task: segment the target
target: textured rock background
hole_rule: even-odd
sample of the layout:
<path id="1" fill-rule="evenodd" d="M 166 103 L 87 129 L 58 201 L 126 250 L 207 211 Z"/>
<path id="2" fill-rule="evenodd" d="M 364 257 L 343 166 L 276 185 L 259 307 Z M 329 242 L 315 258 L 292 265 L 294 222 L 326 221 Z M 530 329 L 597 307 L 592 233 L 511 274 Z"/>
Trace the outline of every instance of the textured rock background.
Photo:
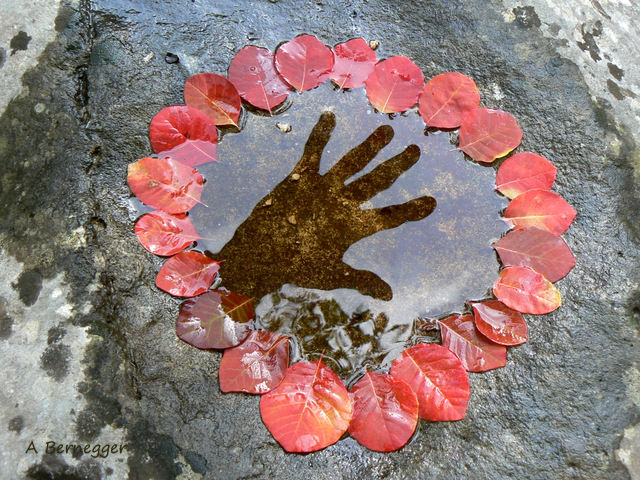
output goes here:
<path id="1" fill-rule="evenodd" d="M 557 8 L 551 0 L 522 3 L 508 1 L 422 2 L 418 5 L 381 1 L 252 1 L 58 1 L 6 2 L 1 7 L 0 64 L 0 177 L 2 210 L 0 214 L 0 351 L 4 362 L 0 374 L 0 470 L 2 478 L 306 478 L 640 478 L 639 424 L 638 323 L 640 319 L 640 212 L 637 97 L 640 93 L 637 44 L 640 9 L 629 1 L 605 2 L 573 0 Z M 258 398 L 220 394 L 216 379 L 219 356 L 203 354 L 177 340 L 173 330 L 177 302 L 157 292 L 152 282 L 161 263 L 139 247 L 131 231 L 136 216 L 125 179 L 126 164 L 148 153 L 147 129 L 150 118 L 164 106 L 181 102 L 182 83 L 199 71 L 225 72 L 234 53 L 248 42 L 270 47 L 303 32 L 314 34 L 330 45 L 358 35 L 380 41 L 379 56 L 407 55 L 429 76 L 455 69 L 475 78 L 485 103 L 515 113 L 525 133 L 522 150 L 534 150 L 552 159 L 559 169 L 556 188 L 580 213 L 566 237 L 578 260 L 578 267 L 558 285 L 565 301 L 560 311 L 531 320 L 531 342 L 511 351 L 507 368 L 472 377 L 472 395 L 466 420 L 450 424 L 421 424 L 412 443 L 396 454 L 369 453 L 350 438 L 314 455 L 285 455 L 258 419 Z M 43 455 L 42 446 L 48 440 L 66 443 L 129 443 L 128 452 L 95 459 L 88 455 Z M 165 52 L 178 54 L 180 63 L 166 64 Z M 40 453 L 25 452 L 33 439 Z"/>

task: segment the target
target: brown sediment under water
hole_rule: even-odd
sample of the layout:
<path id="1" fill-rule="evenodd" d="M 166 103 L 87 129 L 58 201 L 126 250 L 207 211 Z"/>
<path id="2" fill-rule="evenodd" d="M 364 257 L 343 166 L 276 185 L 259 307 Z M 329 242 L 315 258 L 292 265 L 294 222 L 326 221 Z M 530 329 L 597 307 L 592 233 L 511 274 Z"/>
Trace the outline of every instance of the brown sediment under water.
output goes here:
<path id="1" fill-rule="evenodd" d="M 197 205 L 189 215 L 202 238 L 196 248 L 225 261 L 220 269 L 221 286 L 255 298 L 257 327 L 292 335 L 294 360 L 317 359 L 320 354 L 349 384 L 365 371 L 385 369 L 405 347 L 420 341 L 434 341 L 416 325 L 416 319 L 463 311 L 466 301 L 486 298 L 500 268 L 491 245 L 508 229 L 499 216 L 508 201 L 494 191 L 495 169 L 469 161 L 451 142 L 452 132 L 427 132 L 416 110 L 390 116 L 374 111 L 361 88 L 344 92 L 326 84 L 302 94 L 291 93 L 291 107 L 273 117 L 246 113 L 241 132 L 224 134 L 218 146 L 219 161 L 197 167 L 206 179 L 203 201 L 208 207 Z M 310 135 L 306 158 L 301 159 Z"/>

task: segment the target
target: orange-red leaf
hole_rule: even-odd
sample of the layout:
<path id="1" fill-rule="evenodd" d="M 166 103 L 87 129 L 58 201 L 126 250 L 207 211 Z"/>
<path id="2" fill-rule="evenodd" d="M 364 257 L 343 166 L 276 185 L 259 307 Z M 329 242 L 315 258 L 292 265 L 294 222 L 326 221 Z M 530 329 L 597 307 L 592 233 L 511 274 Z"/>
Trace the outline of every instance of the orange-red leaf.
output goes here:
<path id="1" fill-rule="evenodd" d="M 419 403 L 419 414 L 421 418 L 433 421 L 448 421 L 459 420 L 465 417 L 470 391 L 468 374 L 459 358 L 449 350 L 441 345 L 431 344 L 419 344 L 403 351 L 399 357 L 393 362 L 390 372 L 393 376 L 406 382 L 417 395 Z"/>
<path id="2" fill-rule="evenodd" d="M 179 338 L 192 345 L 202 349 L 226 349 L 240 344 L 249 334 L 254 316 L 252 300 L 237 293 L 219 290 L 212 290 L 192 299 L 185 301 L 181 306 L 176 328 L 176 333 Z"/>
<path id="3" fill-rule="evenodd" d="M 298 362 L 288 368 L 285 377 L 279 386 L 261 397 L 260 408 L 262 419 L 269 431 L 287 452 L 310 452 L 322 449 L 338 441 L 348 428 L 352 415 L 352 404 L 349 394 L 340 378 L 328 367 L 320 360 L 313 362 Z"/>
<path id="4" fill-rule="evenodd" d="M 152 119 L 149 135 L 152 147 L 155 152 L 171 158 L 192 167 L 212 161 L 217 161 L 216 147 L 217 141 L 217 132 L 216 125 L 210 117 L 196 109 L 188 106 L 181 105 L 164 108 Z"/>
<path id="5" fill-rule="evenodd" d="M 513 266 L 504 268 L 494 284 L 493 289 L 494 295 L 507 306 L 522 313 L 541 314 L 546 314 L 560 307 L 561 303 L 561 296 L 559 291 L 541 274 L 526 267 Z"/>
<path id="6" fill-rule="evenodd" d="M 171 256 L 183 250 L 196 240 L 200 238 L 187 215 L 183 214 L 172 215 L 162 211 L 158 210 L 143 215 L 135 224 L 135 233 L 141 244 L 150 252 L 160 256 Z"/>
<path id="7" fill-rule="evenodd" d="M 550 190 L 556 178 L 556 167 L 548 160 L 544 157 L 534 153 L 526 152 L 520 152 L 510 157 L 503 162 L 498 170 L 496 178 L 496 189 L 507 197 L 511 199 L 529 190 L 539 189 L 544 190 Z"/>
<path id="8" fill-rule="evenodd" d="M 506 366 L 506 347 L 489 341 L 478 332 L 471 315 L 452 315 L 440 321 L 442 344 L 458 356 L 468 372 L 482 372 Z"/>
<path id="9" fill-rule="evenodd" d="M 228 78 L 236 88 L 243 99 L 255 107 L 272 112 L 273 108 L 285 101 L 290 91 L 290 86 L 284 82 L 276 70 L 274 63 L 274 56 L 272 52 L 265 48 L 253 46 L 246 46 L 235 55 L 231 62 L 228 73 Z"/>
<path id="10" fill-rule="evenodd" d="M 155 158 L 145 157 L 128 166 L 128 183 L 134 195 L 147 205 L 174 214 L 186 212 L 196 204 L 200 202 L 204 182 L 202 176 L 193 168 L 169 158 Z"/>
<path id="11" fill-rule="evenodd" d="M 234 85 L 227 79 L 220 75 L 212 73 L 201 73 L 190 77 L 186 82 L 184 88 L 184 93 L 185 103 L 189 106 L 199 110 L 212 118 L 216 125 L 231 125 L 238 126 L 241 109 L 241 99 Z"/>
<path id="12" fill-rule="evenodd" d="M 366 80 L 373 71 L 377 60 L 376 54 L 363 38 L 357 38 L 337 45 L 333 49 L 335 63 L 330 76 L 331 80 L 337 84 L 340 88 L 356 88 L 364 86 Z"/>
<path id="13" fill-rule="evenodd" d="M 208 290 L 216 276 L 219 269 L 219 263 L 203 254 L 195 251 L 184 251 L 168 259 L 164 264 L 158 274 L 156 280 L 157 287 L 172 295 L 180 297 L 192 297 L 201 294 Z"/>
<path id="14" fill-rule="evenodd" d="M 404 446 L 414 433 L 417 423 L 419 406 L 417 396 L 407 383 L 388 374 L 366 372 L 363 378 L 352 387 L 351 392 L 353 403 L 353 415 L 349 428 L 349 433 L 362 445 L 372 450 L 386 452 L 394 451 Z"/>
<path id="15" fill-rule="evenodd" d="M 373 71 L 365 82 L 367 95 L 372 105 L 381 112 L 388 113 L 404 112 L 415 105 L 424 85 L 424 77 L 419 67 L 408 58 L 403 56 L 395 56 L 382 61 L 376 64 Z"/>
<path id="16" fill-rule="evenodd" d="M 465 115 L 460 126 L 459 139 L 459 148 L 476 161 L 486 163 L 492 163 L 495 159 L 505 156 L 519 145 L 522 139 L 522 131 L 512 115 L 501 110 L 485 108 L 478 108 Z"/>
<path id="17" fill-rule="evenodd" d="M 427 82 L 419 98 L 419 114 L 428 126 L 440 128 L 455 128 L 461 125 L 464 115 L 479 107 L 480 101 L 480 95 L 474 81 L 468 77 L 458 72 L 448 72 L 436 76 Z"/>
<path id="18" fill-rule="evenodd" d="M 508 225 L 513 228 L 518 228 L 530 226 L 536 227 L 547 230 L 556 235 L 560 235 L 569 228 L 577 214 L 576 210 L 571 207 L 562 197 L 555 193 L 545 190 L 531 190 L 521 194 L 510 202 L 504 212 L 503 218 Z"/>
<path id="19" fill-rule="evenodd" d="M 251 332 L 247 338 L 238 346 L 225 350 L 219 366 L 219 379 L 220 387 L 223 392 L 242 392 L 254 394 L 264 394 L 276 387 L 283 380 L 289 361 L 289 337 L 267 331 L 257 330 Z"/>
<path id="20" fill-rule="evenodd" d="M 479 332 L 495 343 L 508 346 L 520 345 L 526 342 L 528 338 L 528 329 L 522 314 L 509 308 L 501 302 L 496 300 L 490 300 L 472 304 L 474 315 L 475 324 Z"/>
<path id="21" fill-rule="evenodd" d="M 298 91 L 302 92 L 316 87 L 328 79 L 334 64 L 334 55 L 329 48 L 314 36 L 310 35 L 301 35 L 279 46 L 275 55 L 275 65 L 277 70 L 284 79 Z"/>
<path id="22" fill-rule="evenodd" d="M 560 237 L 548 231 L 534 227 L 525 227 L 512 231 L 493 245 L 499 255 L 502 262 L 505 266 L 523 266 L 528 267 L 542 274 L 551 282 L 555 282 L 566 276 L 576 263 L 574 256 L 564 240 Z"/>

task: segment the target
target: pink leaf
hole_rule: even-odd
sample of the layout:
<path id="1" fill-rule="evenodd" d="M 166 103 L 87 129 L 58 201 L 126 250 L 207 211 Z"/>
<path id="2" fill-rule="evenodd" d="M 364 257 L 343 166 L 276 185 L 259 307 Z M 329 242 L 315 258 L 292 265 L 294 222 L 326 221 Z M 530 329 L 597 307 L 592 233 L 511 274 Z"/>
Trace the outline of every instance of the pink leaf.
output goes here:
<path id="1" fill-rule="evenodd" d="M 290 91 L 290 86 L 283 81 L 276 69 L 274 63 L 274 55 L 268 49 L 254 46 L 246 46 L 237 53 L 231 62 L 228 74 L 229 79 L 237 89 L 241 97 L 255 107 L 266 110 L 272 113 L 273 108 L 285 101 Z"/>
<path id="2" fill-rule="evenodd" d="M 157 287 L 172 295 L 180 297 L 192 297 L 203 293 L 209 289 L 217 275 L 219 268 L 219 263 L 203 254 L 195 251 L 184 251 L 170 258 L 166 261 L 156 277 L 156 283 Z"/>
<path id="3" fill-rule="evenodd" d="M 178 161 L 192 167 L 212 161 L 217 161 L 216 147 L 217 141 L 217 131 L 216 126 L 211 117 L 194 108 L 186 106 L 171 106 L 160 111 L 153 119 L 150 126 L 150 141 L 155 152 Z"/>
<path id="4" fill-rule="evenodd" d="M 336 45 L 333 50 L 335 62 L 330 78 L 334 82 L 341 88 L 356 88 L 364 86 L 366 80 L 373 71 L 377 60 L 376 54 L 363 38 L 356 38 L 340 44 Z"/>
<path id="5" fill-rule="evenodd" d="M 497 344 L 486 339 L 476 330 L 472 315 L 452 315 L 440 321 L 442 340 L 442 344 L 458 356 L 467 370 L 473 372 L 482 372 L 506 366 L 506 347 Z"/>
<path id="6" fill-rule="evenodd" d="M 404 112 L 415 105 L 424 84 L 424 77 L 419 67 L 408 58 L 403 56 L 395 56 L 376 64 L 374 70 L 365 82 L 367 95 L 372 105 L 381 112 L 388 113 Z"/>
<path id="7" fill-rule="evenodd" d="M 301 35 L 283 44 L 277 49 L 275 57 L 275 65 L 277 70 L 286 81 L 300 92 L 306 91 L 316 87 L 328 79 L 334 64 L 334 57 L 332 51 L 324 44 L 315 37 L 310 35 Z"/>
<path id="8" fill-rule="evenodd" d="M 407 349 L 393 362 L 390 372 L 391 375 L 406 382 L 417 395 L 419 403 L 419 414 L 421 418 L 433 421 L 448 421 L 459 420 L 465 417 L 470 391 L 468 375 L 463 365 L 458 357 L 448 349 L 440 345 L 423 343 Z"/>

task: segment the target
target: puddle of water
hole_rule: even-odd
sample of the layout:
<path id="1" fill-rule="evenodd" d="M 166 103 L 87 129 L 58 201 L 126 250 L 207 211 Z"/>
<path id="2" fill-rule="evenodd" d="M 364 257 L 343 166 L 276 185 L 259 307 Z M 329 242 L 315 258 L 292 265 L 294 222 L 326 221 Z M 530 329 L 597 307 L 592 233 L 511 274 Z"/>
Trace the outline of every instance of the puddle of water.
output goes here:
<path id="1" fill-rule="evenodd" d="M 329 280 L 313 289 L 287 284 L 278 289 L 290 276 L 294 258 L 310 260 L 313 268 L 310 277 L 329 268 L 318 255 L 300 256 L 301 243 L 298 239 L 283 247 L 283 238 L 302 225 L 264 225 L 269 230 L 244 241 L 245 246 L 253 243 L 254 249 L 244 247 L 242 261 L 249 268 L 258 253 L 278 248 L 291 249 L 290 262 L 269 269 L 268 276 L 283 281 L 259 301 L 256 311 L 259 327 L 293 335 L 296 348 L 295 359 L 312 358 L 323 351 L 328 361 L 345 378 L 358 376 L 365 367 L 374 370 L 386 367 L 406 345 L 417 341 L 413 321 L 420 316 L 438 316 L 463 309 L 465 301 L 484 298 L 497 276 L 498 264 L 490 244 L 508 229 L 498 215 L 508 202 L 494 192 L 495 170 L 464 159 L 464 155 L 452 146 L 449 132 L 425 133 L 423 123 L 415 111 L 391 117 L 375 112 L 368 102 L 363 90 L 337 91 L 328 83 L 301 95 L 293 93 L 292 107 L 279 115 L 272 117 L 247 114 L 243 132 L 225 134 L 218 146 L 219 162 L 200 166 L 199 170 L 207 178 L 203 200 L 209 207 L 196 206 L 190 213 L 194 225 L 203 238 L 196 248 L 216 254 L 231 240 L 239 226 L 271 206 L 257 206 L 289 175 L 300 159 L 309 134 L 323 111 L 330 110 L 335 114 L 336 124 L 322 156 L 319 174 L 324 175 L 345 154 L 359 144 L 381 125 L 391 125 L 395 134 L 392 140 L 364 169 L 349 180 L 347 184 L 413 144 L 421 148 L 420 160 L 389 187 L 361 205 L 363 209 L 379 208 L 427 195 L 434 197 L 438 203 L 433 213 L 418 221 L 407 222 L 396 228 L 381 231 L 356 242 L 347 249 L 342 260 L 355 269 L 373 272 L 391 287 L 393 298 L 389 301 L 379 300 L 333 284 Z M 281 195 L 294 195 L 306 209 L 323 209 L 323 199 L 311 198 L 319 192 L 310 188 L 306 193 L 293 190 Z M 329 232 L 322 232 L 323 237 L 335 240 L 323 246 L 329 253 L 349 235 L 349 222 L 333 222 L 343 226 Z M 243 278 L 226 279 L 242 294 Z M 291 131 L 283 132 L 275 123 L 291 124 Z M 222 285 L 225 285 L 225 264 L 221 267 Z M 243 269 L 237 268 L 233 275 L 239 278 Z M 274 203 L 291 200 L 276 198 Z"/>

